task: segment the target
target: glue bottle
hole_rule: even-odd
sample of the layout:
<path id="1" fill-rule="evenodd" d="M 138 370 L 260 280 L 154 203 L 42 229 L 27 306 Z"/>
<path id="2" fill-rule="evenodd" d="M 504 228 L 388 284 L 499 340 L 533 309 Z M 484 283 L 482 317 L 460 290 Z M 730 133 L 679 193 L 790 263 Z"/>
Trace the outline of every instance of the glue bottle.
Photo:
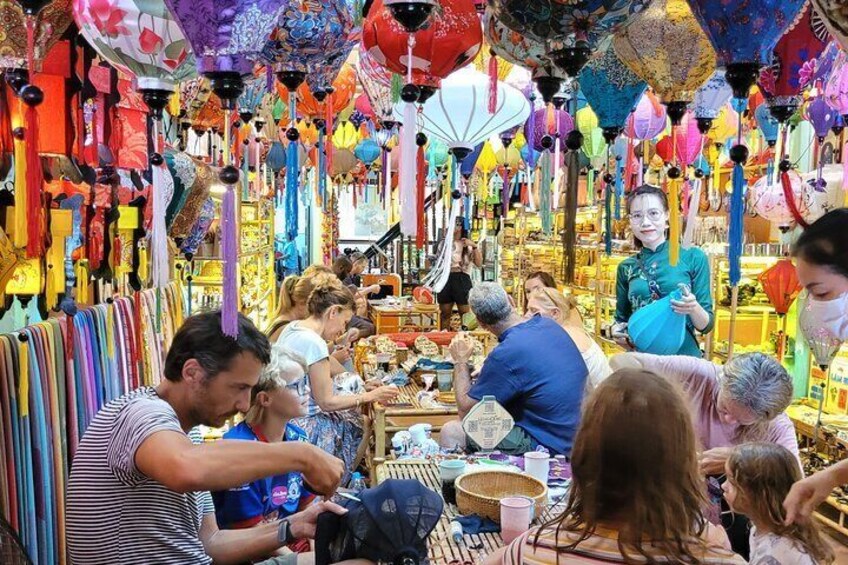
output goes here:
<path id="1" fill-rule="evenodd" d="M 463 542 L 463 527 L 458 521 L 452 520 L 450 523 L 450 535 L 452 540 L 457 544 L 461 545 Z"/>

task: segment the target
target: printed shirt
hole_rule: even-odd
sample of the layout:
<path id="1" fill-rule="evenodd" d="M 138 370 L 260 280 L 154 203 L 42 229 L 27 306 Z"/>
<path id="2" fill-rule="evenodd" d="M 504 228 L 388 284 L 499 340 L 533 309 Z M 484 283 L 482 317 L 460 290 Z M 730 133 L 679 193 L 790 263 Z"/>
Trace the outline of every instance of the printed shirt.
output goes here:
<path id="1" fill-rule="evenodd" d="M 259 480 L 224 491 L 212 492 L 217 522 L 220 529 L 231 529 L 249 527 L 261 522 L 289 516 L 297 512 L 302 500 L 309 500 L 313 495 L 304 489 L 302 475 L 298 472 L 292 472 Z M 253 428 L 244 421 L 224 434 L 223 439 L 229 440 L 268 441 L 260 430 Z M 308 441 L 306 433 L 300 428 L 290 423 L 285 428 L 283 441 Z"/>
<path id="2" fill-rule="evenodd" d="M 816 561 L 801 547 L 794 540 L 771 533 L 758 534 L 756 527 L 752 525 L 750 536 L 750 555 L 749 564 L 754 565 L 816 565 Z"/>
<path id="3" fill-rule="evenodd" d="M 148 437 L 163 430 L 185 434 L 171 405 L 159 398 L 153 388 L 141 388 L 109 403 L 100 410 L 86 430 L 72 463 L 67 489 L 66 530 L 70 561 L 76 565 L 148 564 L 152 563 L 181 565 L 208 564 L 212 561 L 205 551 L 199 536 L 203 516 L 214 511 L 208 492 L 177 493 L 141 473 L 135 465 L 135 453 Z"/>
<path id="4" fill-rule="evenodd" d="M 709 261 L 705 253 L 697 247 L 681 249 L 677 266 L 672 267 L 670 263 L 668 242 L 664 242 L 654 251 L 644 248 L 635 256 L 627 258 L 618 265 L 616 279 L 616 306 L 615 321 L 627 323 L 634 312 L 654 301 L 650 288 L 650 281 L 655 281 L 659 289 L 658 296 L 662 298 L 677 290 L 680 283 L 686 284 L 709 316 L 709 323 L 701 332 L 708 333 L 712 329 L 714 321 L 713 305 L 710 288 L 711 283 L 710 278 Z M 688 320 L 687 325 L 687 333 L 682 347 L 678 354 L 702 357 L 702 353 L 695 337 L 694 325 Z"/>
<path id="5" fill-rule="evenodd" d="M 560 531 L 559 536 L 551 529 L 545 529 L 536 541 L 536 529 L 532 529 L 514 540 L 509 546 L 502 560 L 502 565 L 550 565 L 554 564 L 585 565 L 604 563 L 624 563 L 618 544 L 617 532 L 597 527 L 595 533 L 572 549 L 566 549 L 579 537 L 575 533 Z M 714 546 L 710 546 L 696 555 L 703 565 L 733 565 L 747 563 L 744 559 L 729 550 Z M 655 561 L 673 563 L 671 558 L 666 559 L 658 550 L 653 550 L 647 542 L 644 547 Z M 637 563 L 646 562 L 636 554 L 629 556 Z"/>

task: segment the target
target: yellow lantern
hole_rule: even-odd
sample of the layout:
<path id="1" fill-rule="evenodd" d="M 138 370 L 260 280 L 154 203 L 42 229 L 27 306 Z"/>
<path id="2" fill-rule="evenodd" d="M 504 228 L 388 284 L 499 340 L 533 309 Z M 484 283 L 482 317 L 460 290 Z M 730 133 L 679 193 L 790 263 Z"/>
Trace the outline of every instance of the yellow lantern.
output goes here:
<path id="1" fill-rule="evenodd" d="M 633 22 L 615 36 L 614 49 L 619 58 L 638 76 L 649 84 L 662 101 L 678 112 L 681 118 L 688 102 L 692 102 L 696 90 L 710 78 L 716 67 L 716 54 L 707 37 L 695 18 L 686 0 L 655 0 L 635 18 Z"/>
<path id="2" fill-rule="evenodd" d="M 332 137 L 332 141 L 335 148 L 351 150 L 358 144 L 360 138 L 358 129 L 349 121 L 341 121 L 338 125 Z"/>
<path id="3" fill-rule="evenodd" d="M 577 111 L 575 117 L 575 121 L 577 129 L 584 137 L 582 148 L 584 153 L 590 160 L 602 156 L 605 152 L 607 143 L 603 136 L 603 132 L 599 125 L 599 120 L 589 105 Z"/>
<path id="4" fill-rule="evenodd" d="M 728 104 L 721 109 L 718 117 L 713 122 L 712 126 L 707 135 L 715 143 L 720 144 L 724 144 L 729 138 L 737 133 L 738 121 L 738 113 L 733 110 Z"/>
<path id="5" fill-rule="evenodd" d="M 484 203 L 488 197 L 489 175 L 494 171 L 497 166 L 497 158 L 490 141 L 486 141 L 474 166 L 482 173 L 482 181 L 479 186 L 479 196 Z"/>
<path id="6" fill-rule="evenodd" d="M 313 147 L 317 143 L 319 132 L 313 123 L 305 120 L 298 120 L 296 127 L 300 135 L 300 140 L 303 145 L 309 148 Z"/>

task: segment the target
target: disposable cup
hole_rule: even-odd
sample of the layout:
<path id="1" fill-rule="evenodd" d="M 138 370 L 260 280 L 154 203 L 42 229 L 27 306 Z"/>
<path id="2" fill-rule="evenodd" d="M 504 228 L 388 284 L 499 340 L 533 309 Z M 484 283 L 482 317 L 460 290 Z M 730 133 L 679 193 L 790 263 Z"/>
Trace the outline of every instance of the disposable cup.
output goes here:
<path id="1" fill-rule="evenodd" d="M 525 532 L 529 529 L 533 518 L 535 504 L 532 499 L 525 497 L 509 497 L 501 500 L 500 507 L 500 516 L 501 534 L 504 544 L 508 544 Z"/>
<path id="2" fill-rule="evenodd" d="M 538 451 L 524 453 L 525 472 L 543 483 L 547 485 L 550 469 L 550 454 Z"/>

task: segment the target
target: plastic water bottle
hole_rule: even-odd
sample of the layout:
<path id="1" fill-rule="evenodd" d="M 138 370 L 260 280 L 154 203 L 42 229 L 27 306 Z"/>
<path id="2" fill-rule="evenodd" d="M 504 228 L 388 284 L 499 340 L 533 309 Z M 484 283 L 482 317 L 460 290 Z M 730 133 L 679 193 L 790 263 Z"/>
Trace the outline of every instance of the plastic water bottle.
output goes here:
<path id="1" fill-rule="evenodd" d="M 365 481 L 362 475 L 358 472 L 354 472 L 351 477 L 350 486 L 350 490 L 354 493 L 358 494 L 359 493 L 367 488 Z"/>

